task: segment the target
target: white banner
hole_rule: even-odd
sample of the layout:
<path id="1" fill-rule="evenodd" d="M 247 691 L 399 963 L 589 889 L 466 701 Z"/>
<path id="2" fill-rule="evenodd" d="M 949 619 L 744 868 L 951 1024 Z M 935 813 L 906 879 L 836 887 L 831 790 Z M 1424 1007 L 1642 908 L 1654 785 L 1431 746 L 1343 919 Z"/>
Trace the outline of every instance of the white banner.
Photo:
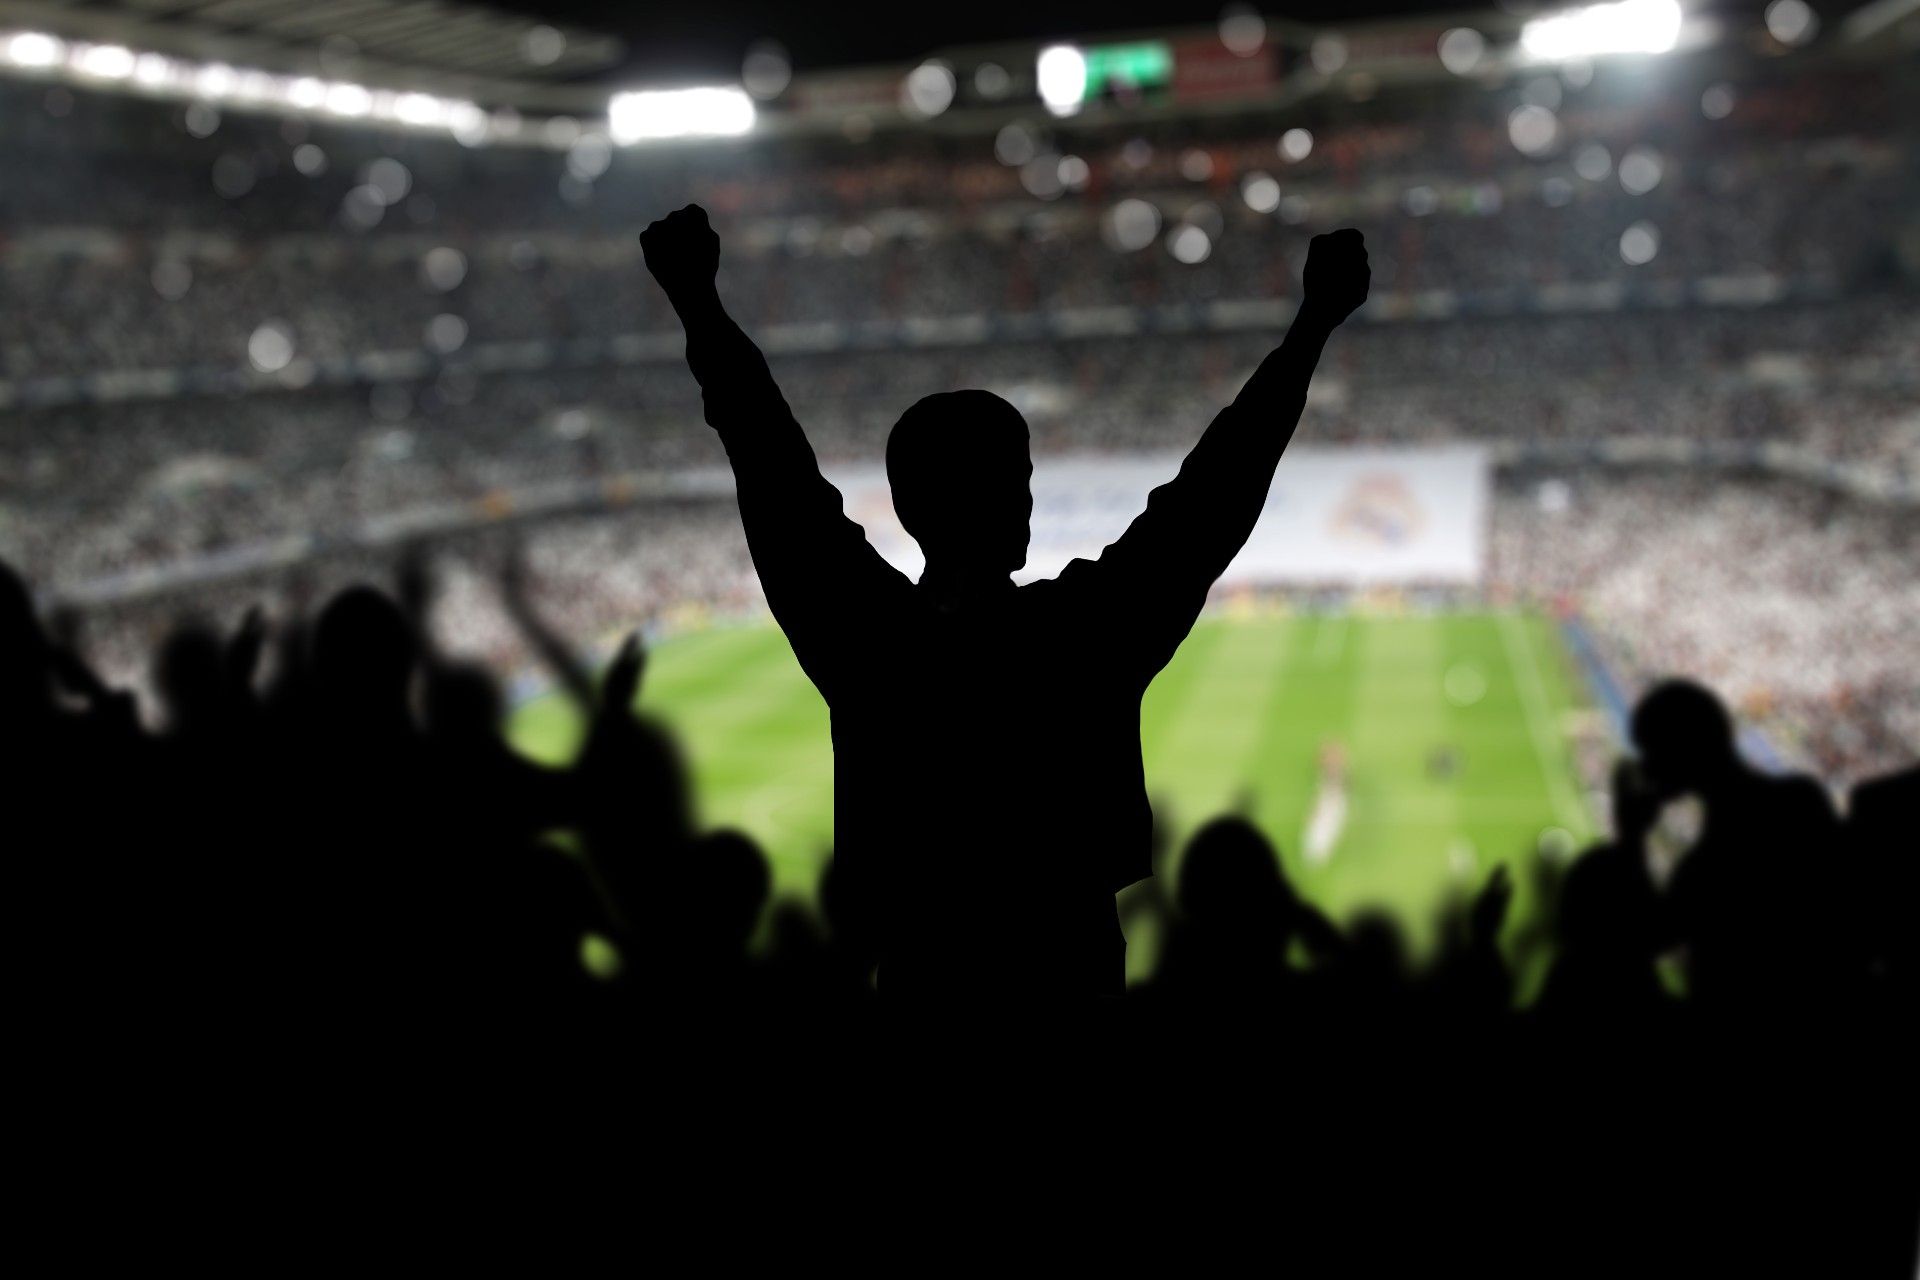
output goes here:
<path id="1" fill-rule="evenodd" d="M 1480 578 L 1483 567 L 1489 459 L 1481 446 L 1401 449 L 1291 448 L 1278 468 L 1265 509 L 1246 546 L 1221 579 L 1223 583 L 1357 585 L 1400 583 L 1473 583 Z M 1047 459 L 1036 463 L 1032 484 L 1034 508 L 1029 559 L 1019 581 L 1054 576 L 1073 557 L 1093 559 L 1143 510 L 1150 490 L 1176 475 L 1182 454 L 1087 456 Z M 915 579 L 923 567 L 922 553 L 895 517 L 884 467 L 829 468 L 827 477 L 842 491 L 847 514 L 866 529 L 870 540 L 887 560 Z"/>

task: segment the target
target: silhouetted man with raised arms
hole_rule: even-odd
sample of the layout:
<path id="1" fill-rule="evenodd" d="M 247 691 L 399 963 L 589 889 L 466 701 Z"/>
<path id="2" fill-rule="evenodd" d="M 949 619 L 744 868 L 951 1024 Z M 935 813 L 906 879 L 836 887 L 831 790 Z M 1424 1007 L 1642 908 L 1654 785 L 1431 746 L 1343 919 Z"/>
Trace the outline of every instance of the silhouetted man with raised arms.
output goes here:
<path id="1" fill-rule="evenodd" d="M 1150 824 L 1139 740 L 1140 697 L 1191 629 L 1212 584 L 1248 538 L 1304 405 L 1309 381 L 1327 337 L 1366 298 L 1369 275 L 1361 234 L 1350 229 L 1314 238 L 1305 272 L 1305 298 L 1287 336 L 1202 436 L 1175 479 L 1153 491 L 1145 511 L 1096 561 L 1074 560 L 1057 578 L 1016 587 L 1010 576 L 1025 564 L 1032 506 L 1028 426 L 1010 403 L 984 390 L 929 395 L 907 410 L 888 438 L 886 461 L 897 516 L 926 554 L 918 584 L 891 568 L 848 517 L 758 350 L 725 312 L 715 287 L 720 245 L 703 209 L 691 205 L 650 226 L 640 237 L 647 263 L 685 325 L 688 361 L 732 463 L 747 540 L 771 609 L 833 714 L 838 889 L 854 898 L 876 942 L 880 992 L 889 998 L 1061 1001 L 1122 991 L 1125 957 L 1112 894 L 1150 873 Z"/>

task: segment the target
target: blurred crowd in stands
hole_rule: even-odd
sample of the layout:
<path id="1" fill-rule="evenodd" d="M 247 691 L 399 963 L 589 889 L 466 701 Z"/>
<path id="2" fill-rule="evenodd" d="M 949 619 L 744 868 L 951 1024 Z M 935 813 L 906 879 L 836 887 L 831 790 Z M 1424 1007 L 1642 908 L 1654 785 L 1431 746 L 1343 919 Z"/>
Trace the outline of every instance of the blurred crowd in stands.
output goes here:
<path id="1" fill-rule="evenodd" d="M 1616 477 L 1562 472 L 1547 477 L 1515 475 L 1498 489 L 1491 526 L 1490 577 L 1496 588 L 1579 614 L 1595 629 L 1630 696 L 1665 672 L 1708 674 L 1748 722 L 1761 730 L 1785 759 L 1798 761 L 1843 785 L 1912 760 L 1920 743 L 1920 681 L 1915 680 L 1913 626 L 1920 613 L 1920 577 L 1914 574 L 1914 513 L 1855 503 L 1789 482 L 1647 473 Z"/>
<path id="2" fill-rule="evenodd" d="M 340 533 L 355 523 L 538 484 L 718 466 L 724 457 L 699 422 L 698 390 L 676 364 L 664 361 L 619 368 L 481 375 L 454 366 L 424 381 L 14 411 L 0 444 L 8 511 L 0 526 L 7 553 L 56 584 L 291 533 Z M 1690 311 L 1639 316 L 1630 327 L 1599 316 L 1360 325 L 1318 380 L 1307 437 L 1317 443 L 1405 443 L 1471 439 L 1508 447 L 1574 449 L 1648 440 L 1666 449 L 1728 448 L 1758 466 L 1764 447 L 1783 447 L 1818 465 L 1843 463 L 1904 481 L 1920 474 L 1920 390 L 1904 352 L 1920 348 L 1916 310 L 1887 299 L 1741 313 Z M 1064 341 L 775 358 L 775 370 L 827 462 L 874 461 L 900 408 L 923 395 L 972 383 L 1000 390 L 1029 417 L 1038 454 L 1176 448 L 1191 439 L 1259 361 L 1266 337 L 1250 334 Z"/>
<path id="3" fill-rule="evenodd" d="M 789 219 L 730 233 L 723 285 L 755 327 L 1008 317 L 1114 307 L 1151 309 L 1289 298 L 1311 233 L 1360 219 L 1379 227 L 1381 306 L 1524 312 L 1571 305 L 1616 306 L 1640 292 L 1671 306 L 1669 289 L 1720 288 L 1722 302 L 1765 302 L 1781 295 L 1831 296 L 1892 279 L 1899 239 L 1920 196 L 1907 146 L 1870 171 L 1760 173 L 1725 190 L 1697 190 L 1673 175 L 1642 196 L 1621 192 L 1612 168 L 1558 205 L 1543 202 L 1523 172 L 1508 195 L 1494 182 L 1457 201 L 1420 186 L 1432 202 L 1356 208 L 1350 200 L 1277 206 L 1298 216 L 1254 210 L 1240 193 L 1131 197 L 1104 210 L 1089 204 L 975 211 L 870 210 L 871 223 Z M 423 229 L 365 238 L 281 232 L 243 240 L 218 232 L 148 241 L 115 228 L 98 238 L 56 238 L 15 226 L 6 264 L 13 292 L 34 302 L 31 325 L 15 314 L 0 324 L 1 376 L 18 379 L 138 369 L 247 366 L 250 337 L 265 323 L 283 326 L 299 359 L 320 360 L 399 350 L 453 351 L 492 343 L 594 339 L 670 328 L 667 306 L 645 288 L 631 231 L 450 236 Z"/>

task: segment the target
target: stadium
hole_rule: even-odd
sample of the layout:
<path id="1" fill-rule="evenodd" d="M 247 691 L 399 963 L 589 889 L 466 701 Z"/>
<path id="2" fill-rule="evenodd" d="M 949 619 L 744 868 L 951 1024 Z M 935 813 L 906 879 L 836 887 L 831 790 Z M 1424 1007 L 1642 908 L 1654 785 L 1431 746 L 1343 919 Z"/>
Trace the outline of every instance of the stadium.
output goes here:
<path id="1" fill-rule="evenodd" d="M 909 62 L 800 66 L 772 39 L 753 42 L 737 75 L 704 83 L 621 84 L 622 37 L 519 12 L 442 5 L 0 4 L 0 158 L 13 178 L 0 202 L 0 551 L 104 677 L 158 715 L 151 655 L 182 616 L 232 629 L 253 601 L 283 619 L 410 556 L 433 564 L 432 643 L 510 688 L 512 742 L 555 768 L 576 756 L 586 727 L 520 615 L 529 610 L 601 663 L 636 629 L 650 651 L 640 707 L 681 739 L 700 824 L 744 830 L 766 852 L 775 901 L 812 904 L 834 840 L 828 713 L 768 614 L 672 312 L 646 275 L 635 233 L 671 208 L 700 203 L 723 234 L 722 294 L 764 351 L 852 516 L 891 563 L 918 571 L 879 465 L 890 424 L 918 397 L 967 385 L 994 389 L 1029 419 L 1036 458 L 1031 579 L 1111 542 L 1287 326 L 1310 236 L 1354 224 L 1369 238 L 1374 293 L 1324 363 L 1259 527 L 1141 711 L 1145 771 L 1166 859 L 1212 817 L 1243 813 L 1274 841 L 1289 881 L 1337 922 L 1387 910 L 1425 947 L 1438 915 L 1508 865 L 1519 888 L 1509 936 L 1524 934 L 1544 879 L 1609 830 L 1608 777 L 1633 701 L 1659 676 L 1689 675 L 1728 699 L 1751 761 L 1849 788 L 1920 754 L 1915 533 L 1920 526 L 1920 20 L 1912 3 L 1684 5 L 1665 0 L 1310 23 L 1230 5 L 1214 23 L 931 46 Z M 1165 895 L 1150 881 L 1121 896 L 1135 981 L 1152 974 Z"/>

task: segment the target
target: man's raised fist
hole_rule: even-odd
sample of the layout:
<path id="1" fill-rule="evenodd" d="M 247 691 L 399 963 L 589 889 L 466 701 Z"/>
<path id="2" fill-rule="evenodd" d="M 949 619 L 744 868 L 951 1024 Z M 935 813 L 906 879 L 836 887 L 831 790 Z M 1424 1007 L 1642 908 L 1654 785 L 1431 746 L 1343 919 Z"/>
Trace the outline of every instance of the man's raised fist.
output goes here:
<path id="1" fill-rule="evenodd" d="M 1363 237 L 1357 229 L 1348 228 L 1312 237 L 1304 273 L 1305 306 L 1319 312 L 1334 324 L 1342 322 L 1367 299 L 1370 281 L 1370 270 Z"/>
<path id="2" fill-rule="evenodd" d="M 710 225 L 706 211 L 698 205 L 688 205 L 649 225 L 639 236 L 647 268 L 672 300 L 687 297 L 702 288 L 711 286 L 717 273 L 720 246 L 718 237 Z"/>

